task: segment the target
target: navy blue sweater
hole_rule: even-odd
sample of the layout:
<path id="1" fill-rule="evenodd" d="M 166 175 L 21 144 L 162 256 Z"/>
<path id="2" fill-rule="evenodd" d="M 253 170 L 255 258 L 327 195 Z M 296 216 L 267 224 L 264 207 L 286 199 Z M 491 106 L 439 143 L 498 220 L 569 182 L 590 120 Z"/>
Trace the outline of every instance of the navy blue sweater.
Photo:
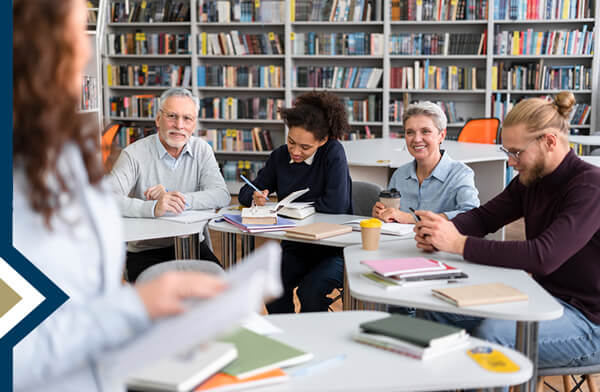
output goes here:
<path id="1" fill-rule="evenodd" d="M 261 190 L 267 189 L 271 192 L 275 191 L 280 200 L 295 191 L 309 187 L 310 191 L 295 200 L 304 202 L 313 201 L 316 211 L 324 213 L 352 214 L 351 183 L 345 152 L 339 141 L 335 140 L 328 140 L 324 145 L 317 149 L 312 165 L 308 165 L 303 162 L 290 164 L 290 156 L 286 145 L 281 146 L 272 152 L 263 169 L 261 169 L 253 183 Z M 252 201 L 253 189 L 245 184 L 239 192 L 239 201 L 242 205 L 249 206 Z"/>

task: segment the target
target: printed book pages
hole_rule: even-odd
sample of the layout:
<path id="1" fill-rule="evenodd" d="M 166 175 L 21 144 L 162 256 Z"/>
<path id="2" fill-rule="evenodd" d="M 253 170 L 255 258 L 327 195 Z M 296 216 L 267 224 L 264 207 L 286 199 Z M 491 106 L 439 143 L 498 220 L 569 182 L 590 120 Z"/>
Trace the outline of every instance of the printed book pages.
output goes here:
<path id="1" fill-rule="evenodd" d="M 287 217 L 295 219 L 303 219 L 316 213 L 316 210 L 314 206 L 312 206 L 312 202 L 293 202 L 287 206 L 280 209 L 277 214 L 281 216 Z"/>
<path id="2" fill-rule="evenodd" d="M 314 223 L 308 225 L 300 226 L 290 229 L 286 229 L 286 236 L 303 239 L 312 240 L 316 240 L 335 236 L 351 232 L 352 228 L 348 226 L 322 222 Z"/>
<path id="3" fill-rule="evenodd" d="M 489 283 L 485 284 L 447 288 L 435 289 L 431 290 L 435 296 L 459 307 L 463 307 L 488 304 L 492 304 L 505 302 L 528 301 L 528 295 L 510 286 L 500 283 Z"/>
<path id="4" fill-rule="evenodd" d="M 360 324 L 361 330 L 353 335 L 353 339 L 357 341 L 412 357 L 425 360 L 465 346 L 468 342 L 468 334 L 462 329 L 426 320 L 400 315 L 393 315 L 385 318 Z"/>
<path id="5" fill-rule="evenodd" d="M 413 230 L 415 224 L 403 224 L 395 222 L 382 222 L 381 233 L 383 234 L 394 235 L 398 236 L 402 238 L 413 238 L 415 234 Z M 356 219 L 343 223 L 352 226 L 353 230 L 360 231 L 360 221 L 363 219 Z"/>
<path id="6" fill-rule="evenodd" d="M 250 377 L 278 368 L 296 365 L 307 361 L 311 359 L 313 355 L 278 341 L 269 337 L 258 334 L 244 328 L 240 328 L 227 336 L 220 338 L 221 341 L 235 344 L 238 351 L 238 358 L 230 364 L 221 370 L 222 372 L 241 379 Z"/>
<path id="7" fill-rule="evenodd" d="M 237 358 L 237 350 L 233 344 L 220 342 L 210 342 L 156 362 L 131 374 L 126 384 L 130 388 L 134 388 L 167 391 L 188 391 L 207 379 Z"/>
<path id="8" fill-rule="evenodd" d="M 194 392 L 201 392 L 205 391 L 216 392 L 227 392 L 231 391 L 244 390 L 252 388 L 280 383 L 287 381 L 289 377 L 285 372 L 278 368 L 254 376 L 243 379 L 238 378 L 221 372 L 216 374 L 194 389 Z"/>
<path id="9" fill-rule="evenodd" d="M 243 208 L 241 214 L 242 220 L 242 224 L 247 225 L 257 224 L 268 225 L 272 225 L 277 223 L 277 213 L 273 212 L 268 208 L 254 206 L 249 208 Z"/>

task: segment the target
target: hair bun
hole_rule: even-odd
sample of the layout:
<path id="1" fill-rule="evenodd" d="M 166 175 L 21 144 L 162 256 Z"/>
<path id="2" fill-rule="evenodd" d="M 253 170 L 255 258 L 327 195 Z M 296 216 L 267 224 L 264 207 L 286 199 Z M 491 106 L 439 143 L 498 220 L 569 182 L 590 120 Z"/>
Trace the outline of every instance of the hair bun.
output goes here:
<path id="1" fill-rule="evenodd" d="M 574 106 L 576 102 L 575 96 L 572 92 L 568 91 L 562 91 L 554 97 L 554 103 L 556 106 L 558 113 L 562 116 L 567 119 Z"/>

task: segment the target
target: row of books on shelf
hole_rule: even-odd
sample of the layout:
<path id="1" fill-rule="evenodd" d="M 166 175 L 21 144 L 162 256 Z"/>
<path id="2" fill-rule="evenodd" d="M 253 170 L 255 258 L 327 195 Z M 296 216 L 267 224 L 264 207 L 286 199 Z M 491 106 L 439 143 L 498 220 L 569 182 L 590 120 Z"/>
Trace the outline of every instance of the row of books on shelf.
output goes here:
<path id="1" fill-rule="evenodd" d="M 295 17 L 292 21 L 319 21 L 342 22 L 355 22 L 376 20 L 380 20 L 380 18 L 383 0 L 295 0 Z"/>
<path id="2" fill-rule="evenodd" d="M 198 46 L 200 55 L 254 55 L 258 54 L 263 55 L 279 55 L 284 53 L 284 42 L 283 35 L 271 32 L 260 34 L 249 34 L 241 33 L 237 30 L 233 30 L 228 33 L 223 32 L 219 33 L 209 33 L 203 32 L 198 35 Z"/>
<path id="3" fill-rule="evenodd" d="M 274 147 L 270 131 L 259 127 L 255 127 L 251 129 L 203 129 L 197 133 L 216 151 L 240 152 L 245 151 L 271 151 Z"/>
<path id="4" fill-rule="evenodd" d="M 156 133 L 156 128 L 147 126 L 143 127 L 138 126 L 136 127 L 131 126 L 129 127 L 122 126 L 119 130 L 119 132 L 114 139 L 113 143 L 117 143 L 120 148 L 124 148 L 138 140 L 148 136 L 152 134 Z"/>
<path id="5" fill-rule="evenodd" d="M 588 30 L 588 26 L 584 25 L 581 30 L 573 30 L 535 31 L 531 28 L 519 31 L 500 31 L 495 34 L 494 45 L 494 53 L 500 55 L 589 55 L 593 54 L 594 40 L 594 34 L 592 30 Z"/>
<path id="6" fill-rule="evenodd" d="M 97 22 L 97 18 L 98 0 L 92 1 L 87 0 L 89 1 L 86 1 L 86 5 L 88 9 L 87 16 L 87 23 L 90 24 L 94 24 Z"/>
<path id="7" fill-rule="evenodd" d="M 298 87 L 325 88 L 364 88 L 373 89 L 378 87 L 382 78 L 383 73 L 383 69 L 370 67 L 337 67 L 293 66 L 292 85 Z"/>
<path id="8" fill-rule="evenodd" d="M 109 87 L 116 86 L 174 86 L 191 87 L 191 66 L 187 65 L 168 64 L 160 65 L 138 64 L 107 64 L 107 84 Z"/>
<path id="9" fill-rule="evenodd" d="M 487 14 L 488 0 L 391 0 L 391 21 L 443 21 L 466 20 L 476 20 L 487 19 Z"/>
<path id="10" fill-rule="evenodd" d="M 351 141 L 365 139 L 373 139 L 377 137 L 381 137 L 381 135 L 377 135 L 371 131 L 369 126 L 363 126 L 364 130 L 356 128 L 351 129 L 350 131 L 346 133 L 342 136 L 342 140 L 349 140 Z"/>
<path id="11" fill-rule="evenodd" d="M 542 60 L 537 63 L 519 64 L 514 64 L 507 66 L 502 62 L 494 64 L 492 68 L 492 90 L 502 89 L 515 90 L 582 90 L 587 90 L 592 89 L 592 69 L 583 65 L 575 66 L 566 66 L 546 65 Z"/>
<path id="12" fill-rule="evenodd" d="M 137 31 L 136 33 L 127 33 L 119 34 L 111 33 L 107 34 L 107 47 L 108 55 L 164 55 L 181 54 L 186 55 L 191 54 L 190 39 L 190 34 L 186 33 L 173 34 L 169 33 L 146 33 Z"/>
<path id="13" fill-rule="evenodd" d="M 391 99 L 389 107 L 389 118 L 390 122 L 398 123 L 402 123 L 403 116 L 404 112 L 410 103 L 414 103 L 418 101 L 409 102 L 406 100 L 399 100 Z M 434 103 L 440 107 L 443 111 L 447 117 L 448 123 L 456 123 L 464 121 L 463 118 L 458 115 L 455 102 L 453 101 L 434 101 Z"/>
<path id="14" fill-rule="evenodd" d="M 401 33 L 391 34 L 389 42 L 389 50 L 391 55 L 460 55 L 464 54 L 481 55 L 486 54 L 487 46 L 487 29 L 482 33 Z"/>
<path id="15" fill-rule="evenodd" d="M 281 0 L 203 0 L 198 0 L 198 21 L 202 23 L 213 22 L 225 23 L 236 22 L 254 22 L 277 23 L 283 23 L 285 19 L 285 12 L 286 2 Z"/>
<path id="16" fill-rule="evenodd" d="M 492 95 L 492 116 L 502 120 L 505 116 L 521 99 L 514 99 L 516 98 L 509 99 L 501 94 L 497 93 Z M 591 110 L 591 105 L 584 103 L 576 103 L 574 106 L 569 116 L 569 121 L 572 127 L 576 127 L 578 125 L 584 125 L 590 123 L 588 122 Z M 542 96 L 542 98 L 552 101 L 553 97 L 549 96 Z"/>
<path id="17" fill-rule="evenodd" d="M 130 96 L 113 96 L 109 98 L 110 110 L 110 117 L 123 117 L 146 118 L 154 119 L 157 114 L 159 106 L 159 97 L 152 95 L 134 95 Z"/>
<path id="18" fill-rule="evenodd" d="M 384 49 L 384 36 L 380 33 L 367 33 L 363 32 L 355 33 L 332 33 L 322 32 L 320 33 L 312 32 L 306 33 L 296 33 L 294 40 L 294 54 L 299 55 L 365 55 L 369 54 L 382 56 Z"/>
<path id="19" fill-rule="evenodd" d="M 381 97 L 370 93 L 366 99 L 343 97 L 342 101 L 346 109 L 348 116 L 348 121 L 353 122 L 374 122 L 381 121 L 382 105 Z"/>
<path id="20" fill-rule="evenodd" d="M 264 167 L 264 161 L 257 161 L 239 160 L 237 161 L 229 161 L 219 162 L 224 179 L 226 182 L 231 183 L 239 182 L 240 175 L 243 175 L 247 178 L 256 178 L 258 174 L 258 171 Z"/>
<path id="21" fill-rule="evenodd" d="M 571 19 L 590 18 L 592 14 L 592 10 L 594 2 L 589 0 L 498 0 L 497 7 L 494 8 L 494 19 L 499 20 L 550 20 Z"/>
<path id="22" fill-rule="evenodd" d="M 198 67 L 197 71 L 198 81 L 198 87 L 204 87 L 208 86 L 217 87 L 251 87 L 274 88 L 282 88 L 284 85 L 284 71 L 283 67 L 274 65 L 261 66 L 223 65 L 203 65 Z"/>
<path id="23" fill-rule="evenodd" d="M 390 73 L 391 78 L 390 83 L 390 88 L 411 89 L 459 90 L 473 90 L 478 88 L 478 73 L 483 73 L 483 70 L 478 70 L 476 67 L 440 66 L 429 65 L 429 60 L 424 61 L 415 61 L 413 66 L 397 67 L 391 68 Z"/>
<path id="24" fill-rule="evenodd" d="M 190 21 L 190 4 L 189 0 L 128 0 L 124 1 L 118 1 L 110 3 L 110 21 L 114 23 L 155 22 L 175 22 Z"/>
<path id="25" fill-rule="evenodd" d="M 205 97 L 200 100 L 200 118 L 207 119 L 255 119 L 280 120 L 281 117 L 277 109 L 285 106 L 285 101 L 280 99 L 261 97 L 238 98 L 232 97 Z"/>
<path id="26" fill-rule="evenodd" d="M 94 76 L 84 75 L 82 80 L 81 93 L 80 109 L 85 110 L 98 109 L 98 91 L 97 78 Z"/>

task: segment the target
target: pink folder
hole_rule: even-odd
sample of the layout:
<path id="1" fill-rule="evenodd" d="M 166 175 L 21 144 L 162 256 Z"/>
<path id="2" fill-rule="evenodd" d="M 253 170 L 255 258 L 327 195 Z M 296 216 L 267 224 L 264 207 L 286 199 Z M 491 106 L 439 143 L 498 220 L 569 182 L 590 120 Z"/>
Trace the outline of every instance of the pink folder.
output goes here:
<path id="1" fill-rule="evenodd" d="M 369 267 L 374 271 L 383 276 L 390 276 L 403 273 L 433 271 L 445 269 L 443 263 L 433 260 L 421 257 L 417 257 L 413 258 L 399 258 L 361 261 L 361 263 Z"/>

